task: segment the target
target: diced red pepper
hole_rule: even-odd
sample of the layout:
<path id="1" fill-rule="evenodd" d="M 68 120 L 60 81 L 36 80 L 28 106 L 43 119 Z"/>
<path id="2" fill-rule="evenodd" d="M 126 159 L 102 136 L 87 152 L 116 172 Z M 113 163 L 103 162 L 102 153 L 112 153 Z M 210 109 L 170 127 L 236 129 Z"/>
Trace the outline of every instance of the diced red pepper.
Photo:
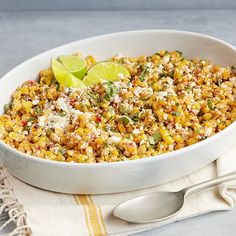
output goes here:
<path id="1" fill-rule="evenodd" d="M 27 124 L 27 121 L 21 121 L 21 124 L 24 128 Z"/>
<path id="2" fill-rule="evenodd" d="M 37 150 L 41 150 L 42 148 L 42 147 L 37 145 L 36 148 Z"/>
<path id="3" fill-rule="evenodd" d="M 102 121 L 101 116 L 97 114 L 96 117 L 96 122 L 101 122 Z"/>

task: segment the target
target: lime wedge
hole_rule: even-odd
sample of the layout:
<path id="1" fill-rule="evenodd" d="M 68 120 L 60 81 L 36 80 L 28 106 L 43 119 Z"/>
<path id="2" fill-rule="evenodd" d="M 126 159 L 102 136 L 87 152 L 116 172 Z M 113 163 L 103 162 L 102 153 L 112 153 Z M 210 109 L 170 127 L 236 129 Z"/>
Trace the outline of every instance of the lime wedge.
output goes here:
<path id="1" fill-rule="evenodd" d="M 67 71 L 63 65 L 55 59 L 52 59 L 51 64 L 52 69 L 55 77 L 58 82 L 63 85 L 67 87 L 85 88 L 86 86 L 83 82 L 71 74 L 69 73 L 71 72 Z"/>
<path id="2" fill-rule="evenodd" d="M 80 79 L 82 79 L 85 74 L 87 70 L 87 65 L 86 61 L 82 57 L 70 55 L 64 55 L 59 57 L 60 62 L 64 65 L 66 69 L 76 77 Z"/>
<path id="3" fill-rule="evenodd" d="M 102 63 L 97 63 L 97 64 L 90 68 L 83 80 L 83 81 L 87 86 L 91 86 L 97 83 L 99 83 L 105 80 L 106 81 L 114 81 L 129 77 L 130 75 L 128 71 L 123 65 L 113 62 L 100 62 Z"/>

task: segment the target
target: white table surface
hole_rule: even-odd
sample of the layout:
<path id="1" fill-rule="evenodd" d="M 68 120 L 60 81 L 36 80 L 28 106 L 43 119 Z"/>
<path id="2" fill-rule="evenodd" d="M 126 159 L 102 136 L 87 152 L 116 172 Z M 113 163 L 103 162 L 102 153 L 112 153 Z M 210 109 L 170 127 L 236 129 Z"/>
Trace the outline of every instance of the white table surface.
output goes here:
<path id="1" fill-rule="evenodd" d="M 236 46 L 236 10 L 219 10 L 195 11 L 191 11 L 117 11 L 113 12 L 109 11 L 87 11 L 80 12 L 76 11 L 64 12 L 0 12 L 0 77 L 16 65 L 33 56 L 41 52 L 68 42 L 95 35 L 120 31 L 140 29 L 172 29 L 193 31 L 208 34 L 222 39 Z M 186 220 L 156 229 L 137 234 L 135 235 L 155 236 L 173 236 L 177 235 L 186 236 L 212 235 L 217 236 L 232 236 L 236 235 L 236 225 L 235 221 L 236 215 L 236 208 L 229 212 L 214 213 Z"/>

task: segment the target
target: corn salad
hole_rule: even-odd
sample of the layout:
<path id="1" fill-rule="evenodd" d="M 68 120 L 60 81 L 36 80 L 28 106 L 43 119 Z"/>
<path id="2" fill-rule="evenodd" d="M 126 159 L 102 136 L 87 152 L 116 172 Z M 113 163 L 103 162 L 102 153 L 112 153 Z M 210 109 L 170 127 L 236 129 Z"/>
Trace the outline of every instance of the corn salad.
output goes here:
<path id="1" fill-rule="evenodd" d="M 177 51 L 170 52 L 163 50 L 151 56 L 143 56 L 136 58 L 123 57 L 119 55 L 112 58 L 114 62 L 121 63 L 129 70 L 130 78 L 121 78 L 117 82 L 106 81 L 84 89 L 72 88 L 67 88 L 57 83 L 51 69 L 47 69 L 40 72 L 38 81 L 27 81 L 12 94 L 12 104 L 5 106 L 5 114 L 0 115 L 0 139 L 12 147 L 20 151 L 40 158 L 68 162 L 88 163 L 111 162 L 144 158 L 179 149 L 191 145 L 207 138 L 219 132 L 232 123 L 236 118 L 236 74 L 233 68 L 214 65 L 207 59 L 198 59 L 190 60 L 184 57 L 181 52 Z M 85 59 L 90 66 L 96 63 L 94 57 L 90 56 Z"/>

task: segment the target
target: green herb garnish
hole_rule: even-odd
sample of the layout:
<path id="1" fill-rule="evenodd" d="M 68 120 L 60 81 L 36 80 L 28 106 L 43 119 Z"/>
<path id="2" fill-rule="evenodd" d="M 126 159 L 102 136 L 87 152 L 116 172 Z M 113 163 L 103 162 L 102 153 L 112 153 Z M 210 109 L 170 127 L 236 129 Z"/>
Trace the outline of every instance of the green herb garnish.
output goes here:
<path id="1" fill-rule="evenodd" d="M 149 139 L 149 143 L 152 145 L 154 145 L 162 140 L 161 135 L 158 131 L 157 133 L 156 133 L 151 137 Z"/>
<path id="2" fill-rule="evenodd" d="M 211 110 L 215 109 L 213 107 L 213 105 L 211 100 L 207 100 L 207 105 L 210 110 Z"/>
<path id="3" fill-rule="evenodd" d="M 170 73 L 169 71 L 167 75 L 171 78 L 174 78 L 174 72 L 173 71 L 170 71 Z"/>
<path id="4" fill-rule="evenodd" d="M 159 76 L 159 78 L 162 78 L 166 76 L 166 74 L 164 73 L 160 73 Z"/>
<path id="5" fill-rule="evenodd" d="M 145 66 L 142 72 L 139 77 L 139 79 L 142 83 L 145 79 L 145 75 L 146 76 L 148 71 L 148 67 L 146 66 Z"/>
<path id="6" fill-rule="evenodd" d="M 107 100 L 111 100 L 109 99 L 115 95 L 113 94 L 116 94 L 118 90 L 115 84 L 113 83 L 115 82 L 109 81 L 104 83 L 105 87 L 106 93 L 105 99 Z"/>
<path id="7" fill-rule="evenodd" d="M 185 90 L 190 90 L 191 88 L 191 86 L 190 85 L 186 85 L 185 88 Z"/>
<path id="8" fill-rule="evenodd" d="M 65 117 L 67 113 L 64 111 L 60 112 L 59 114 L 61 117 Z"/>
<path id="9" fill-rule="evenodd" d="M 35 113 L 38 115 L 42 115 L 43 114 L 42 109 L 38 106 L 37 105 L 34 109 Z"/>
<path id="10" fill-rule="evenodd" d="M 35 117 L 30 117 L 27 121 L 27 122 L 31 122 L 31 123 L 37 120 Z"/>
<path id="11" fill-rule="evenodd" d="M 230 69 L 231 67 L 231 70 L 235 70 L 236 68 L 235 66 L 231 65 Z"/>
<path id="12" fill-rule="evenodd" d="M 120 122 L 121 121 L 123 125 L 127 125 L 128 124 L 132 121 L 129 117 L 125 116 L 123 116 L 120 118 Z"/>
<path id="13" fill-rule="evenodd" d="M 60 84 L 58 82 L 56 85 L 56 90 L 59 91 L 60 91 Z"/>
<path id="14" fill-rule="evenodd" d="M 98 99 L 96 95 L 92 93 L 88 93 L 89 96 L 95 100 L 97 100 Z"/>
<path id="15" fill-rule="evenodd" d="M 173 114 L 172 115 L 176 116 L 180 116 L 181 114 L 181 112 L 179 111 L 175 111 L 171 113 Z"/>
<path id="16" fill-rule="evenodd" d="M 64 156 L 66 154 L 66 150 L 62 148 L 59 148 L 58 152 L 62 155 Z"/>
<path id="17" fill-rule="evenodd" d="M 135 122 L 138 122 L 139 121 L 139 117 L 137 116 L 135 116 L 131 119 Z"/>
<path id="18" fill-rule="evenodd" d="M 46 134 L 49 135 L 53 132 L 52 129 L 48 128 L 46 131 Z"/>

